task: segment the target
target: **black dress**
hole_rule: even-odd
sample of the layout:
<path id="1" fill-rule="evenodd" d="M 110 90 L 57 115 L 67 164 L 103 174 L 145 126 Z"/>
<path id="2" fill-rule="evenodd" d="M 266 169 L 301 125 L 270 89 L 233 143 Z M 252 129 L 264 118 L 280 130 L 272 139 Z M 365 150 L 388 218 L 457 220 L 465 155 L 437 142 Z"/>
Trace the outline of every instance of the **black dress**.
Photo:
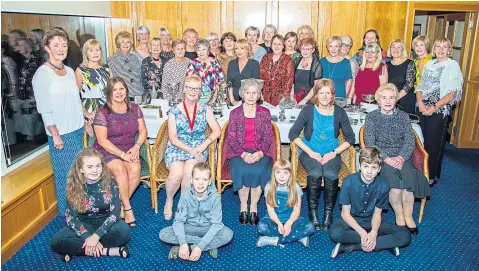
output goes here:
<path id="1" fill-rule="evenodd" d="M 229 62 L 228 66 L 227 81 L 232 83 L 233 95 L 236 101 L 240 101 L 241 99 L 239 95 L 239 90 L 241 86 L 241 80 L 252 78 L 259 79 L 260 75 L 260 68 L 259 63 L 255 60 L 249 59 L 247 63 L 240 73 L 239 68 L 238 59 L 234 59 Z"/>
<path id="2" fill-rule="evenodd" d="M 195 52 L 187 52 L 186 50 L 185 54 L 185 58 L 186 57 L 192 60 L 198 57 L 197 53 Z"/>
<path id="3" fill-rule="evenodd" d="M 416 70 L 413 60 L 408 59 L 399 65 L 394 65 L 391 61 L 387 62 L 388 72 L 388 82 L 393 84 L 397 87 L 398 91 L 404 90 L 407 94 L 402 98 L 398 102 L 402 110 L 406 112 L 411 114 L 415 114 L 416 98 L 414 92 L 414 84 L 416 77 Z"/>

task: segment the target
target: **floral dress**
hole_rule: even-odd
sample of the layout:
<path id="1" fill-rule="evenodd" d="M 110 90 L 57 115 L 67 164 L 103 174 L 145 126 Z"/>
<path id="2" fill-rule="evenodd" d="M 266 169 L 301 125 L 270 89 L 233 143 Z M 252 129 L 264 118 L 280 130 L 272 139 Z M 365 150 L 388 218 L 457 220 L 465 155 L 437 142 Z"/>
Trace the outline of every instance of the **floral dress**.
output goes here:
<path id="1" fill-rule="evenodd" d="M 156 65 L 153 58 L 149 56 L 142 60 L 141 71 L 141 83 L 145 92 L 151 93 L 152 98 L 158 98 L 163 99 L 164 95 L 161 88 L 163 70 L 164 64 L 164 60 L 160 58 L 160 66 Z M 152 97 L 157 94 L 154 92 L 160 92 L 160 97 Z"/>
<path id="2" fill-rule="evenodd" d="M 82 65 L 79 68 L 81 72 L 83 78 L 82 83 L 81 93 L 82 103 L 85 109 L 90 113 L 96 113 L 100 107 L 104 105 L 106 101 L 106 87 L 110 78 L 110 70 L 109 66 L 105 64 L 105 65 L 97 69 L 88 68 Z"/>
<path id="3" fill-rule="evenodd" d="M 224 77 L 223 71 L 218 60 L 214 59 L 204 62 L 201 61 L 197 58 L 193 59 L 188 68 L 186 75 L 196 74 L 199 75 L 202 80 L 203 85 L 201 94 L 198 101 L 202 104 L 206 104 L 212 97 L 215 90 L 215 86 L 226 79 Z"/>
<path id="4" fill-rule="evenodd" d="M 195 122 L 194 123 L 193 131 L 191 131 L 189 125 L 187 117 L 177 106 L 173 107 L 169 112 L 174 115 L 176 124 L 177 138 L 190 147 L 194 148 L 198 146 L 206 139 L 205 132 L 208 124 L 206 119 L 207 105 L 202 104 L 198 104 Z M 168 140 L 167 148 L 165 154 L 165 163 L 168 168 L 172 162 L 181 161 L 192 160 L 197 159 L 187 152 L 175 146 Z M 208 153 L 206 149 L 203 153 L 204 160 L 208 159 L 207 158 Z M 178 105 L 182 107 L 182 104 Z"/>
<path id="5" fill-rule="evenodd" d="M 275 63 L 273 60 L 273 52 L 264 56 L 260 64 L 260 79 L 264 80 L 263 95 L 264 101 L 276 106 L 278 105 L 282 97 L 289 97 L 294 81 L 295 71 L 293 62 L 290 57 L 283 53 Z"/>
<path id="6" fill-rule="evenodd" d="M 34 56 L 35 55 L 31 55 L 27 58 L 25 58 L 24 63 L 21 69 L 20 68 L 20 73 L 18 78 L 18 82 L 19 98 L 23 100 L 28 99 L 34 96 L 33 91 L 32 83 L 33 77 L 37 69 L 42 65 L 39 59 Z"/>

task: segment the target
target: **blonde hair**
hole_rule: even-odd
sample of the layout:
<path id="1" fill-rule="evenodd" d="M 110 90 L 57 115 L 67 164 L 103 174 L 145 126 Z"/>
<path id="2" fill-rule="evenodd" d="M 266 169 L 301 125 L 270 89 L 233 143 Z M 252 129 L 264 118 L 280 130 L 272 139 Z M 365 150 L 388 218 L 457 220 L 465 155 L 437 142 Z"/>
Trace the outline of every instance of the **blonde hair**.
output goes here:
<path id="1" fill-rule="evenodd" d="M 118 49 L 119 49 L 123 40 L 128 40 L 130 43 L 130 51 L 133 47 L 133 42 L 131 33 L 130 33 L 126 31 L 122 31 L 118 33 L 115 38 L 115 44 Z"/>
<path id="2" fill-rule="evenodd" d="M 346 45 L 350 47 L 348 48 L 352 48 L 353 44 L 353 40 L 351 36 L 349 35 L 343 35 L 339 37 L 341 41 L 342 46 L 343 45 Z"/>
<path id="3" fill-rule="evenodd" d="M 381 48 L 380 48 L 379 44 L 375 43 L 371 43 L 371 44 L 365 46 L 363 55 L 362 59 L 362 63 L 360 67 L 361 70 L 364 71 L 366 64 L 366 53 L 368 50 L 369 49 L 374 50 L 377 54 L 377 58 L 375 62 L 374 61 L 372 70 L 375 71 L 379 67 L 382 62 Z"/>
<path id="4" fill-rule="evenodd" d="M 365 147 L 360 150 L 360 152 L 359 159 L 360 163 L 375 164 L 379 166 L 381 166 L 383 161 L 381 153 L 379 151 L 376 147 Z"/>
<path id="5" fill-rule="evenodd" d="M 209 174 L 209 178 L 211 178 L 211 170 L 207 163 L 205 162 L 200 162 L 195 164 L 192 170 L 192 179 L 194 176 L 196 171 L 197 172 L 208 172 Z"/>
<path id="6" fill-rule="evenodd" d="M 425 45 L 427 52 L 428 53 L 429 53 L 431 49 L 430 47 L 430 43 L 429 38 L 425 35 L 420 35 L 416 37 L 415 37 L 412 42 L 412 47 L 414 51 L 414 48 L 419 41 L 422 41 Z"/>
<path id="7" fill-rule="evenodd" d="M 332 80 L 331 79 L 323 78 L 316 82 L 316 83 L 313 88 L 313 97 L 311 98 L 311 102 L 313 105 L 317 105 L 319 102 L 318 98 L 317 96 L 321 88 L 325 87 L 329 87 L 331 91 L 332 96 L 331 98 L 330 105 L 333 105 L 335 102 L 336 92 L 334 84 Z"/>
<path id="8" fill-rule="evenodd" d="M 202 79 L 196 74 L 192 74 L 188 75 L 185 79 L 184 84 L 186 87 L 186 83 L 191 83 L 189 82 L 200 84 L 198 85 L 202 85 Z"/>
<path id="9" fill-rule="evenodd" d="M 267 24 L 263 29 L 262 38 L 264 42 L 265 40 L 265 30 L 268 29 L 272 30 L 273 32 L 273 36 L 277 34 L 278 34 L 277 28 L 272 24 Z M 272 43 L 272 38 L 271 41 Z"/>
<path id="10" fill-rule="evenodd" d="M 174 48 L 179 45 L 182 44 L 185 46 L 186 46 L 186 42 L 185 41 L 181 39 L 176 39 L 178 40 L 174 40 L 172 43 L 172 48 Z"/>
<path id="11" fill-rule="evenodd" d="M 154 42 L 159 42 L 160 46 L 160 52 L 163 51 L 162 48 L 161 39 L 156 37 L 155 37 L 151 39 L 148 44 L 148 49 L 151 54 L 153 43 Z"/>
<path id="12" fill-rule="evenodd" d="M 339 45 L 340 48 L 342 46 L 342 42 L 339 36 L 332 36 L 328 38 L 326 42 L 326 46 L 328 47 L 333 41 L 338 41 Z"/>
<path id="13" fill-rule="evenodd" d="M 394 43 L 399 43 L 401 46 L 402 47 L 401 58 L 407 58 L 407 52 L 405 43 L 400 39 L 394 39 L 390 44 L 388 48 L 387 55 L 387 57 L 391 57 L 391 48 Z"/>
<path id="14" fill-rule="evenodd" d="M 84 176 L 81 171 L 84 163 L 84 158 L 89 157 L 96 157 L 101 160 L 102 168 L 102 172 L 99 181 L 104 191 L 109 191 L 112 180 L 107 166 L 104 160 L 102 155 L 97 151 L 91 148 L 86 148 L 79 153 L 76 157 L 74 161 L 73 165 L 69 172 L 67 179 L 66 190 L 66 194 L 67 202 L 79 213 L 86 213 L 85 194 L 85 185 L 86 181 Z"/>
<path id="15" fill-rule="evenodd" d="M 245 38 L 237 40 L 236 45 L 237 47 L 241 47 L 242 49 L 246 49 L 247 51 L 247 57 L 248 59 L 251 58 L 252 54 L 252 50 L 251 46 Z"/>
<path id="16" fill-rule="evenodd" d="M 207 41 L 218 40 L 219 40 L 219 35 L 217 33 L 211 32 L 210 33 L 209 32 L 205 38 Z"/>
<path id="17" fill-rule="evenodd" d="M 299 27 L 297 31 L 298 38 L 300 36 L 300 32 L 304 29 L 308 29 L 308 30 L 310 33 L 310 38 L 313 38 L 314 40 L 314 32 L 312 28 L 308 25 L 303 25 Z"/>
<path id="18" fill-rule="evenodd" d="M 196 36 L 197 41 L 199 39 L 199 35 L 197 31 L 195 29 L 191 28 L 187 28 L 183 33 L 183 38 L 181 39 L 185 40 L 186 43 L 186 34 L 191 33 L 195 34 Z"/>
<path id="19" fill-rule="evenodd" d="M 444 43 L 448 45 L 449 48 L 452 48 L 452 44 L 450 40 L 446 38 L 440 38 L 436 39 L 433 45 L 432 56 L 436 58 L 435 51 L 434 49 L 437 44 L 444 44 Z"/>
<path id="20" fill-rule="evenodd" d="M 272 207 L 278 207 L 276 203 L 276 193 L 278 185 L 276 179 L 275 175 L 275 171 L 279 169 L 282 170 L 286 170 L 290 172 L 290 178 L 287 185 L 288 187 L 288 198 L 287 207 L 293 207 L 297 204 L 298 200 L 297 191 L 297 183 L 295 179 L 291 164 L 288 160 L 284 159 L 280 159 L 275 162 L 273 166 L 273 170 L 271 180 L 269 184 L 270 186 L 267 194 L 266 201 L 267 204 Z"/>
<path id="21" fill-rule="evenodd" d="M 82 50 L 83 59 L 82 64 L 83 66 L 87 66 L 89 61 L 87 55 L 88 50 L 94 46 L 98 46 L 100 49 L 100 53 L 101 51 L 99 63 L 102 67 L 104 65 L 103 50 L 101 45 L 98 40 L 94 39 L 88 39 L 84 44 Z"/>
<path id="22" fill-rule="evenodd" d="M 394 92 L 396 97 L 396 101 L 398 100 L 399 96 L 399 92 L 397 88 L 394 84 L 390 83 L 387 83 L 380 86 L 375 93 L 375 99 L 378 103 L 379 102 L 381 94 L 386 90 L 390 90 Z"/>

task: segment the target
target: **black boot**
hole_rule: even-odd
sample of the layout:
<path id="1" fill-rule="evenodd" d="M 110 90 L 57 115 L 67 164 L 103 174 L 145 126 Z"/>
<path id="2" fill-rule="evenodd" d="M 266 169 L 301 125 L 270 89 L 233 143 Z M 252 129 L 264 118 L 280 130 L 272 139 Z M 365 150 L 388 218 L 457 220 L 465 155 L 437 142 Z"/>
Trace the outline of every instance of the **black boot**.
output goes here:
<path id="1" fill-rule="evenodd" d="M 324 199 L 325 203 L 322 228 L 324 230 L 328 230 L 330 227 L 332 223 L 333 216 L 333 212 L 336 202 L 339 188 L 338 187 L 338 180 L 332 180 L 325 178 L 324 185 Z"/>
<path id="2" fill-rule="evenodd" d="M 318 219 L 318 202 L 320 197 L 321 177 L 317 178 L 316 178 L 309 176 L 307 178 L 307 196 L 308 208 L 309 218 L 311 222 L 314 226 L 316 230 L 320 230 L 321 229 L 321 225 Z"/>

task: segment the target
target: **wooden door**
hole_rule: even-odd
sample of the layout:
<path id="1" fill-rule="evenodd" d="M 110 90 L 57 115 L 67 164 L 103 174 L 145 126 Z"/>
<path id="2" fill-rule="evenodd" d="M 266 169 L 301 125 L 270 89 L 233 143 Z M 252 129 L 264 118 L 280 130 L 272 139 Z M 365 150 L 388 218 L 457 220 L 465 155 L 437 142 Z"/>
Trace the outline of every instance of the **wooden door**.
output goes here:
<path id="1" fill-rule="evenodd" d="M 456 109 L 456 113 L 453 120 L 453 132 L 451 136 L 451 143 L 461 148 L 479 148 L 479 29 L 478 25 L 479 23 L 478 12 L 466 13 L 466 19 L 467 27 L 465 27 L 465 34 L 463 38 L 463 47 L 464 52 L 462 55 L 459 63 L 464 76 L 464 83 L 462 100 Z"/>

